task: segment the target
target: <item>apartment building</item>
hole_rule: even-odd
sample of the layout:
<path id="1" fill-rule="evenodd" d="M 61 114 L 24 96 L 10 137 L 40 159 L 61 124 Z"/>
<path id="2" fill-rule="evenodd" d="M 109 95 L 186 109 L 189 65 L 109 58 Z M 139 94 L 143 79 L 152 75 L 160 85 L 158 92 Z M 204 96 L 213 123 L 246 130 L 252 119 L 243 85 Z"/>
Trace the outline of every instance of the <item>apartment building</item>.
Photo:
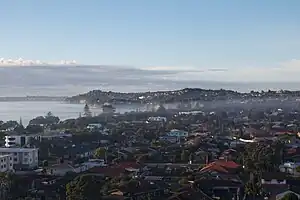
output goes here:
<path id="1" fill-rule="evenodd" d="M 18 146 L 23 147 L 21 146 L 27 145 L 32 137 L 33 136 L 21 135 L 8 135 L 6 136 L 5 137 L 5 147 L 14 147 Z"/>
<path id="2" fill-rule="evenodd" d="M 13 165 L 14 167 L 13 163 L 14 165 L 13 160 L 13 155 L 11 154 L 7 154 L 9 155 L 0 155 L 0 172 L 7 172 L 12 171 L 14 170 Z"/>
<path id="3" fill-rule="evenodd" d="M 71 134 L 66 134 L 61 132 L 53 131 L 46 131 L 42 134 L 30 135 L 9 135 L 5 136 L 5 147 L 23 147 L 29 144 L 32 139 L 38 140 L 40 141 L 45 139 L 49 140 L 57 138 L 63 138 L 70 137 L 73 135 Z"/>
<path id="4" fill-rule="evenodd" d="M 32 169 L 37 167 L 38 165 L 38 149 L 34 148 L 0 148 L 0 155 L 10 155 L 12 156 L 14 168 L 23 168 Z"/>

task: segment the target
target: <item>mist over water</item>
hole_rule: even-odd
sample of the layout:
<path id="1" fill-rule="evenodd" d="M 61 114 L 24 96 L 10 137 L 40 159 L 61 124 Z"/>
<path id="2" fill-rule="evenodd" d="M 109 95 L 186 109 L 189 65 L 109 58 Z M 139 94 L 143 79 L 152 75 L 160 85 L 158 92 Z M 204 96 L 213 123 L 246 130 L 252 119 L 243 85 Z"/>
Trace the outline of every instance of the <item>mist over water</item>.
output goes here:
<path id="1" fill-rule="evenodd" d="M 284 89 L 295 90 L 299 89 L 300 84 L 296 83 L 254 82 L 249 83 L 243 82 L 227 82 L 222 79 L 217 79 L 213 81 L 207 80 L 207 73 L 200 71 L 195 72 L 191 78 L 185 71 L 167 70 L 147 70 L 127 67 L 109 66 L 36 66 L 20 67 L 14 66 L 0 68 L 0 96 L 18 96 L 37 95 L 60 96 L 70 96 L 96 89 L 100 89 L 105 91 L 128 92 L 138 92 L 164 90 L 173 90 L 185 88 L 224 89 L 230 89 L 245 92 L 252 90 Z M 75 118 L 79 116 L 79 113 L 83 111 L 83 105 L 67 104 L 59 102 L 0 102 L 0 120 L 18 120 L 22 118 L 24 124 L 28 123 L 30 119 L 39 116 L 44 115 L 49 111 L 63 120 L 69 118 Z M 136 108 L 123 107 L 117 108 L 117 112 L 122 112 L 135 111 Z M 210 70 L 209 74 L 227 73 L 228 76 L 228 71 L 216 70 Z M 98 114 L 102 111 L 98 109 L 93 109 L 93 114 Z"/>
<path id="2" fill-rule="evenodd" d="M 189 79 L 185 71 L 167 70 L 146 70 L 128 67 L 108 66 L 39 66 L 15 67 L 0 67 L 0 96 L 15 96 L 38 95 L 67 96 L 75 95 L 79 93 L 84 93 L 96 89 L 100 89 L 105 91 L 130 92 L 155 91 L 160 90 L 173 90 L 189 87 L 211 89 L 230 89 L 245 92 L 252 90 L 285 89 L 296 90 L 300 88 L 300 84 L 295 82 L 291 83 L 259 82 L 229 82 L 225 80 L 217 79 L 212 81 L 208 79 L 204 72 L 199 71 L 195 72 L 193 78 Z M 210 70 L 210 73 L 227 73 L 229 72 L 215 71 Z"/>

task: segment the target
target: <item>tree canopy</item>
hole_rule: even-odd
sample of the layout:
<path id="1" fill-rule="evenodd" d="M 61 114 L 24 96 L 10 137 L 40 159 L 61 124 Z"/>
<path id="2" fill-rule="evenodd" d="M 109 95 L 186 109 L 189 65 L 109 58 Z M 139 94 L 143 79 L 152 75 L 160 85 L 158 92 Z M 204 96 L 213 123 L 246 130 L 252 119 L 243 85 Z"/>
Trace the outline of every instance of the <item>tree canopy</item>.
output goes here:
<path id="1" fill-rule="evenodd" d="M 77 177 L 72 181 L 67 184 L 66 187 L 67 200 L 83 200 L 87 199 L 92 200 L 99 200 L 101 196 L 101 188 L 104 184 L 106 182 L 100 178 L 94 175 L 91 175 L 87 174 L 85 175 L 81 175 Z"/>
<path id="2" fill-rule="evenodd" d="M 48 112 L 46 116 L 39 116 L 31 120 L 30 120 L 29 124 L 32 125 L 47 125 L 56 124 L 60 121 L 59 117 L 53 116 L 54 115 L 50 112 Z"/>
<path id="3" fill-rule="evenodd" d="M 291 192 L 287 193 L 281 200 L 299 200 L 298 196 L 295 194 Z"/>

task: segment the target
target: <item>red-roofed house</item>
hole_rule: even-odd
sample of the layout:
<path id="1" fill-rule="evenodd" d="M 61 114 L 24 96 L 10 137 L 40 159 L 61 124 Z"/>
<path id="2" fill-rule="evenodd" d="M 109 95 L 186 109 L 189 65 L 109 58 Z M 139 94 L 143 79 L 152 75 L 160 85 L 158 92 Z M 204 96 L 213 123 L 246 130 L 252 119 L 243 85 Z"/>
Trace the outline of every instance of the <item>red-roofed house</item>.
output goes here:
<path id="1" fill-rule="evenodd" d="M 213 172 L 213 171 L 221 173 L 233 173 L 237 172 L 240 168 L 241 166 L 233 161 L 219 160 L 217 161 L 213 161 L 215 162 L 210 163 L 201 169 L 200 172 Z"/>

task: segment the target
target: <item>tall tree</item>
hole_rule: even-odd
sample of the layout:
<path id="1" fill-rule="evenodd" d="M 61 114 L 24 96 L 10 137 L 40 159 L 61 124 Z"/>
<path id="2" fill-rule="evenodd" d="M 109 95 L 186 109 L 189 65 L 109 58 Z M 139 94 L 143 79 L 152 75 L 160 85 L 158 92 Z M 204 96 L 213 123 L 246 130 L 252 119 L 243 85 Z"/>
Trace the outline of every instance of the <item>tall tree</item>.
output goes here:
<path id="1" fill-rule="evenodd" d="M 94 155 L 94 157 L 99 158 L 105 158 L 106 153 L 106 149 L 102 147 L 100 147 L 96 149 Z"/>
<path id="2" fill-rule="evenodd" d="M 181 154 L 181 161 L 184 162 L 188 161 L 189 157 L 189 155 L 187 151 L 185 150 L 183 150 Z"/>
<path id="3" fill-rule="evenodd" d="M 86 104 L 85 103 L 84 112 L 84 116 L 87 117 L 91 117 L 92 115 L 92 114 L 88 105 Z"/>
<path id="4" fill-rule="evenodd" d="M 87 200 L 85 199 L 92 200 L 99 200 L 101 195 L 101 189 L 103 186 L 105 182 L 97 176 L 86 174 L 87 175 L 82 175 L 77 177 L 72 181 L 67 184 L 66 187 L 67 200 Z"/>

